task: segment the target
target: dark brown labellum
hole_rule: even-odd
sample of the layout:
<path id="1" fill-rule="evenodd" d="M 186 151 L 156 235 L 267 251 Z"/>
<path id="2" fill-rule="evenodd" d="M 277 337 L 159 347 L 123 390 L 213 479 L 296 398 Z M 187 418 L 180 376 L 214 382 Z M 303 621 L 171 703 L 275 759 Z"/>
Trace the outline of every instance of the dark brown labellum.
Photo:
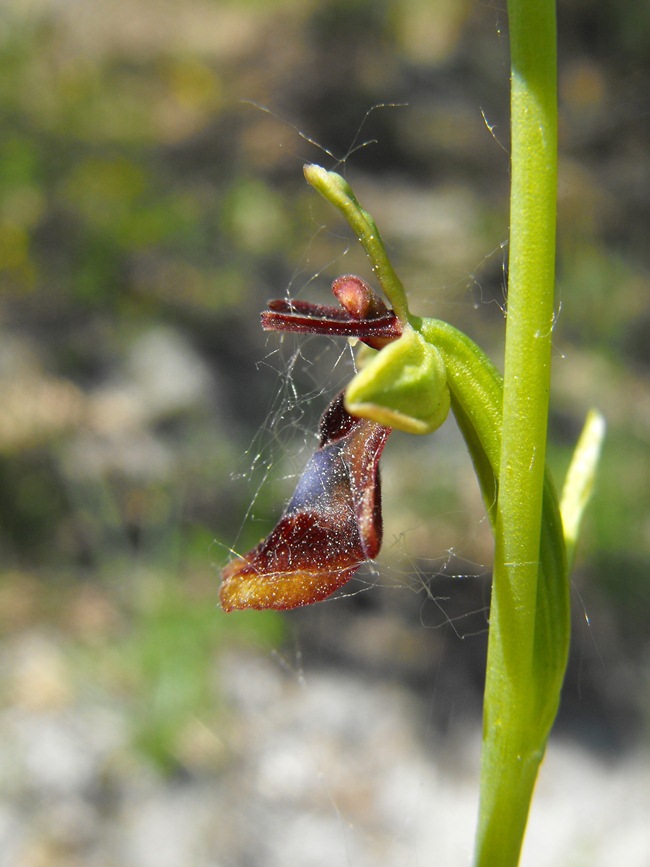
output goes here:
<path id="1" fill-rule="evenodd" d="M 362 563 L 376 556 L 380 549 L 382 534 L 379 469 L 379 459 L 391 429 L 370 421 L 351 416 L 345 411 L 342 392 L 335 398 L 322 417 L 320 446 L 308 462 L 291 500 L 279 522 L 269 536 L 244 556 L 232 562 L 224 569 L 220 600 L 225 611 L 246 608 L 290 609 L 321 600 L 345 584 Z"/>

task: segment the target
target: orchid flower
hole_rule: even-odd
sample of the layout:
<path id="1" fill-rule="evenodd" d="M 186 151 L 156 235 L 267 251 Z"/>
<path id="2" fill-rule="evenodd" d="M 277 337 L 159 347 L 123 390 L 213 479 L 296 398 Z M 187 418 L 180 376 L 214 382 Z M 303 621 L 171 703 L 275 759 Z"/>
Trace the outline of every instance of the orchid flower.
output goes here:
<path id="1" fill-rule="evenodd" d="M 344 395 L 342 391 L 332 401 L 321 418 L 319 447 L 308 462 L 292 498 L 277 525 L 267 538 L 246 554 L 230 563 L 224 570 L 220 599 L 225 611 L 244 608 L 290 609 L 321 600 L 345 584 L 362 563 L 375 557 L 380 549 L 382 534 L 379 459 L 391 430 L 389 426 L 351 415 L 344 406 Z M 332 290 L 341 303 L 341 308 L 285 300 L 271 301 L 261 317 L 264 330 L 292 331 L 357 337 L 371 347 L 379 348 L 402 336 L 402 328 L 398 319 L 364 281 L 355 276 L 345 276 L 333 281 Z"/>
<path id="2" fill-rule="evenodd" d="M 319 601 L 345 584 L 362 563 L 377 556 L 381 542 L 381 512 L 378 461 L 392 427 L 419 434 L 432 432 L 443 423 L 450 409 L 450 393 L 447 387 L 445 365 L 440 353 L 404 318 L 391 311 L 364 280 L 349 274 L 333 281 L 332 291 L 342 307 L 320 305 L 298 300 L 273 300 L 261 317 L 263 329 L 355 337 L 377 352 L 321 417 L 321 444 L 306 466 L 293 497 L 273 532 L 253 549 L 224 568 L 220 600 L 225 611 L 242 608 L 289 609 Z"/>

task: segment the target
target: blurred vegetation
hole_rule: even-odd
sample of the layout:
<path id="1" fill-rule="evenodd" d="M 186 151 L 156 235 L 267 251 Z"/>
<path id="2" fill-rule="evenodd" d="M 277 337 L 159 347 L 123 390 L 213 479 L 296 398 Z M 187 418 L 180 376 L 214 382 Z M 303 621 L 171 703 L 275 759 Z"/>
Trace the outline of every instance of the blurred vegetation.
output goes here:
<path id="1" fill-rule="evenodd" d="M 220 713 L 215 668 L 219 653 L 234 640 L 277 644 L 285 633 L 282 619 L 267 615 L 223 617 L 217 608 L 218 569 L 232 544 L 245 551 L 278 516 L 297 449 L 327 401 L 318 391 L 335 387 L 338 350 L 305 341 L 292 374 L 299 395 L 274 427 L 270 421 L 292 354 L 258 331 L 258 312 L 268 297 L 291 293 L 326 300 L 328 281 L 344 271 L 368 276 L 364 259 L 339 222 L 302 182 L 302 161 L 335 162 L 298 133 L 293 124 L 341 159 L 362 200 L 375 216 L 419 312 L 451 320 L 500 357 L 508 197 L 508 54 L 505 12 L 465 2 L 293 2 L 95 1 L 89 4 L 5 3 L 0 14 L 0 577 L 0 622 L 5 639 L 52 627 L 64 634 L 72 671 L 131 709 L 135 742 L 162 767 L 191 762 L 183 748 L 188 723 Z M 603 467 L 579 556 L 576 605 L 583 600 L 592 624 L 567 687 L 593 697 L 615 731 L 649 710 L 634 677 L 648 685 L 650 528 L 649 248 L 646 237 L 650 216 L 650 15 L 635 3 L 560 3 L 561 160 L 556 379 L 550 458 L 560 477 L 588 407 L 598 405 L 610 423 Z M 385 458 L 387 582 L 411 568 L 438 593 L 435 574 L 453 547 L 480 573 L 491 554 L 471 473 L 452 434 L 429 441 L 395 440 Z M 410 631 L 426 620 L 424 595 L 378 591 L 293 617 L 294 627 L 319 640 L 322 659 L 334 653 L 325 636 L 347 630 L 346 604 L 367 617 L 402 607 Z M 273 449 L 274 485 L 245 481 L 256 464 L 264 476 L 267 449 Z M 424 643 L 404 656 L 412 663 L 439 635 L 422 629 Z M 595 659 L 612 654 L 604 672 Z"/>

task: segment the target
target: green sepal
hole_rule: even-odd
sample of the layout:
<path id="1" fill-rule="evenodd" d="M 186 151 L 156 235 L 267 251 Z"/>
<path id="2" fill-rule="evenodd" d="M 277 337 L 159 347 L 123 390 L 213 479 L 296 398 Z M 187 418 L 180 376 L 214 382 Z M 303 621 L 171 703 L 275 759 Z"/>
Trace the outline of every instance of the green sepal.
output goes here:
<path id="1" fill-rule="evenodd" d="M 450 407 L 450 393 L 447 384 L 445 363 L 439 351 L 425 340 L 419 332 L 409 327 L 400 338 L 384 347 L 360 370 L 347 387 L 345 395 L 345 407 L 350 414 L 370 419 L 378 423 L 413 434 L 427 434 L 437 429 L 446 420 Z"/>

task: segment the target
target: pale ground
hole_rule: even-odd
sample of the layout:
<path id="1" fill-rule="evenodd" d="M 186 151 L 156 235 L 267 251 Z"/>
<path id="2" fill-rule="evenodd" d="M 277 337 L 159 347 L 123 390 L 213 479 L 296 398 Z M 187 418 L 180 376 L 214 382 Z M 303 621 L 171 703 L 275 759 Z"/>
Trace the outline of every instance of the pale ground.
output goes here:
<path id="1" fill-rule="evenodd" d="M 132 758 L 124 746 L 129 722 L 115 709 L 90 702 L 86 706 L 18 701 L 0 713 L 0 867 L 265 867 L 406 867 L 410 865 L 470 865 L 476 806 L 478 732 L 458 733 L 453 742 L 441 740 L 423 718 L 422 704 L 405 690 L 334 673 L 302 671 L 274 656 L 232 654 L 224 658 L 219 676 L 229 705 L 222 728 L 196 726 L 196 748 L 219 758 L 212 768 L 167 782 Z M 521 867 L 646 867 L 650 862 L 650 758 L 637 752 L 610 763 L 586 752 L 574 743 L 552 742 L 542 772 Z M 41 654 L 48 638 L 39 637 Z"/>

